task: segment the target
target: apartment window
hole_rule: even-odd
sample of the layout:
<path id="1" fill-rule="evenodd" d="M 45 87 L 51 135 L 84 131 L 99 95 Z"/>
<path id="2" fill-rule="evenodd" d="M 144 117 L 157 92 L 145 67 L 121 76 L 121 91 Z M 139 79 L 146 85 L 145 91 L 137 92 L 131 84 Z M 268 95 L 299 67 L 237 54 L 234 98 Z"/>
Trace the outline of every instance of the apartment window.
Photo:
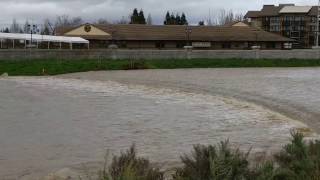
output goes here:
<path id="1" fill-rule="evenodd" d="M 280 26 L 278 25 L 274 25 L 276 26 L 270 26 L 270 31 L 273 32 L 279 32 L 280 30 Z"/>
<path id="2" fill-rule="evenodd" d="M 294 31 L 304 31 L 305 29 L 305 27 L 303 26 L 293 26 L 292 29 Z"/>
<path id="3" fill-rule="evenodd" d="M 294 17 L 290 16 L 285 16 L 284 19 L 285 23 L 289 23 L 289 25 L 292 20 L 293 22 Z"/>
<path id="4" fill-rule="evenodd" d="M 294 20 L 297 21 L 302 21 L 302 17 L 298 16 L 297 17 L 296 16 Z"/>
<path id="5" fill-rule="evenodd" d="M 284 30 L 287 31 L 291 31 L 292 30 L 292 26 L 284 26 Z"/>
<path id="6" fill-rule="evenodd" d="M 317 27 L 313 25 L 311 25 L 310 28 L 310 30 L 314 32 L 317 31 Z"/>
<path id="7" fill-rule="evenodd" d="M 300 37 L 300 33 L 298 32 L 291 32 L 291 38 L 299 38 Z"/>
<path id="8" fill-rule="evenodd" d="M 271 17 L 270 19 L 270 23 L 275 24 L 279 24 L 280 22 L 280 18 L 278 17 Z"/>

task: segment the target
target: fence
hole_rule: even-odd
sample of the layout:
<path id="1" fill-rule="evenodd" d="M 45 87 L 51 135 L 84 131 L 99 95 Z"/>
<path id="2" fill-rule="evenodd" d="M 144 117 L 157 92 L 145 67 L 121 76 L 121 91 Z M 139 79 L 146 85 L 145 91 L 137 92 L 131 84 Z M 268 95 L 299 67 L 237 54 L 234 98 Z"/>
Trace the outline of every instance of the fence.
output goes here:
<path id="1" fill-rule="evenodd" d="M 16 60 L 39 59 L 226 59 L 230 58 L 249 59 L 315 59 L 319 59 L 320 55 L 320 50 L 312 49 L 301 50 L 303 49 L 295 50 L 118 50 L 120 49 L 113 50 L 109 49 L 75 50 L 42 50 L 29 49 L 25 50 L 0 50 L 0 60 Z"/>

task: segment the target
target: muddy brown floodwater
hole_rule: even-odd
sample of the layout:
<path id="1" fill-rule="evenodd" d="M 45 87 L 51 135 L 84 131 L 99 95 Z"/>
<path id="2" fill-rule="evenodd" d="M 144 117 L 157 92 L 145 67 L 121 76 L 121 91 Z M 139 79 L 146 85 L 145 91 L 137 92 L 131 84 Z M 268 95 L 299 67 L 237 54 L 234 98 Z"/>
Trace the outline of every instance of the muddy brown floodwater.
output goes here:
<path id="1" fill-rule="evenodd" d="M 294 68 L 282 69 L 270 68 L 244 69 L 192 69 L 170 70 L 117 71 L 79 73 L 50 77 L 10 77 L 0 79 L 0 179 L 36 179 L 64 168 L 78 165 L 84 163 L 101 161 L 107 149 L 115 154 L 135 143 L 140 155 L 148 157 L 153 161 L 159 162 L 164 168 L 176 165 L 181 154 L 190 152 L 193 144 L 215 144 L 222 140 L 229 138 L 233 146 L 245 149 L 253 148 L 253 152 L 265 151 L 270 152 L 280 149 L 283 144 L 288 142 L 290 137 L 289 129 L 313 129 L 307 135 L 312 138 L 317 137 L 320 126 L 317 120 L 320 97 L 320 68 Z"/>

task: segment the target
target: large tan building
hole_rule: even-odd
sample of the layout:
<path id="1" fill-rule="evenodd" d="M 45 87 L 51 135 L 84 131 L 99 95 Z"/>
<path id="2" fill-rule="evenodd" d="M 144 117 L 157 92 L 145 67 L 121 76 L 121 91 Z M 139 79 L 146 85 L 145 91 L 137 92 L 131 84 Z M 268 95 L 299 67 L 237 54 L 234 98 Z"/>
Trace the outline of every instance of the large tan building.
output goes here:
<path id="1" fill-rule="evenodd" d="M 293 40 L 279 35 L 267 32 L 262 30 L 237 23 L 236 25 L 219 27 L 209 26 L 197 26 L 161 25 L 157 26 L 141 25 L 97 25 L 87 24 L 76 27 L 71 27 L 59 28 L 56 33 L 57 35 L 70 36 L 79 36 L 90 41 L 91 48 L 107 48 L 115 45 L 119 48 L 124 48 L 133 49 L 137 48 L 152 49 L 176 49 L 183 48 L 186 46 L 193 46 L 193 48 L 206 49 L 249 49 L 253 46 L 259 46 L 263 49 L 282 49 L 285 43 L 291 43 Z"/>

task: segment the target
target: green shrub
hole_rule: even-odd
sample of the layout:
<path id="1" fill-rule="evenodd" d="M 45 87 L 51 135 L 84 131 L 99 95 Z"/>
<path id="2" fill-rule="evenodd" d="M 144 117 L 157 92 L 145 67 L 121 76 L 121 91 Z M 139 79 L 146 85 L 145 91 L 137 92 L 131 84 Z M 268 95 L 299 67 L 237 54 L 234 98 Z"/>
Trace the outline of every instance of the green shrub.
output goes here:
<path id="1" fill-rule="evenodd" d="M 302 133 L 292 132 L 292 140 L 289 144 L 285 145 L 281 151 L 274 156 L 274 160 L 257 160 L 255 169 L 250 166 L 248 158 L 250 152 L 244 153 L 237 149 L 234 150 L 230 148 L 228 141 L 222 142 L 215 146 L 210 145 L 206 146 L 202 145 L 195 145 L 191 154 L 181 155 L 182 167 L 177 168 L 172 176 L 174 180 L 302 180 L 320 180 L 320 141 L 315 141 L 305 142 Z M 164 174 L 157 168 L 153 167 L 147 159 L 137 157 L 135 147 L 133 146 L 119 156 L 115 156 L 112 161 L 110 167 L 105 166 L 103 171 L 101 171 L 99 180 L 164 180 Z"/>
<path id="2" fill-rule="evenodd" d="M 235 150 L 230 149 L 228 141 L 224 142 L 221 142 L 217 147 L 209 145 L 209 146 L 198 145 L 194 146 L 194 150 L 191 156 L 187 155 L 182 156 L 181 159 L 184 166 L 182 168 L 178 168 L 173 178 L 177 180 L 205 180 L 226 179 L 235 180 L 239 179 L 243 179 L 250 174 L 248 167 L 249 163 L 247 159 L 249 153 L 245 154 L 241 153 L 239 149 Z"/>
<path id="3" fill-rule="evenodd" d="M 150 69 L 148 65 L 145 61 L 141 60 L 128 60 L 127 65 L 126 63 L 123 67 L 124 70 L 131 70 L 146 69 Z"/>
<path id="4" fill-rule="evenodd" d="M 295 132 L 292 132 L 292 136 L 293 138 L 290 144 L 287 144 L 279 154 L 275 155 L 276 163 L 281 167 L 278 167 L 284 171 L 290 172 L 290 174 L 294 174 L 295 179 L 301 179 L 320 180 L 320 145 L 319 141 L 311 141 L 307 144 L 304 140 L 303 134 Z"/>
<path id="5" fill-rule="evenodd" d="M 159 169 L 154 167 L 150 164 L 149 160 L 142 158 L 138 158 L 136 155 L 136 151 L 134 145 L 130 148 L 130 149 L 123 153 L 118 157 L 119 156 L 114 156 L 111 164 L 108 171 L 105 163 L 104 169 L 99 173 L 99 180 L 163 180 L 163 173 Z"/>

